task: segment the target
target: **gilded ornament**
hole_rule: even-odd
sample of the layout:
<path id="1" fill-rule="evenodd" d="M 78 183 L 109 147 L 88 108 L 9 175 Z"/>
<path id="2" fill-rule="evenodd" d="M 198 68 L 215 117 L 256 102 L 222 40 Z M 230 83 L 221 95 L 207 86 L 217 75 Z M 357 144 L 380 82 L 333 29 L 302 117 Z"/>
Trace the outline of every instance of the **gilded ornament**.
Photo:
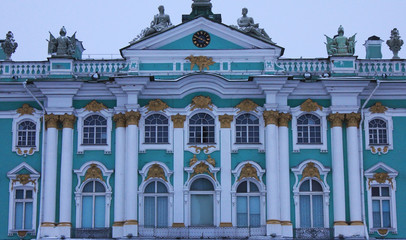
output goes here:
<path id="1" fill-rule="evenodd" d="M 193 159 L 192 157 L 189 161 L 189 167 L 193 166 L 197 161 L 198 163 L 198 160 L 196 156 L 197 155 L 193 155 Z"/>
<path id="2" fill-rule="evenodd" d="M 258 104 L 249 99 L 246 99 L 242 101 L 242 102 L 235 106 L 235 108 L 237 108 L 240 110 L 236 113 L 239 113 L 243 111 L 246 112 L 252 112 L 250 111 L 258 112 L 257 110 Z"/>
<path id="3" fill-rule="evenodd" d="M 267 220 L 266 223 L 269 224 L 279 224 L 282 222 L 279 220 L 274 220 L 270 219 L 272 220 Z"/>
<path id="4" fill-rule="evenodd" d="M 66 113 L 64 115 L 60 115 L 60 118 L 59 116 L 61 123 L 62 121 L 63 128 L 69 128 L 74 129 L 74 124 L 76 120 L 76 117 L 74 115 L 70 115 Z"/>
<path id="5" fill-rule="evenodd" d="M 48 115 L 45 115 L 46 128 L 48 129 L 49 128 L 56 128 L 58 127 L 59 115 L 50 114 L 46 114 Z"/>
<path id="6" fill-rule="evenodd" d="M 375 181 L 379 183 L 380 184 L 384 184 L 387 180 L 390 183 L 392 188 L 393 188 L 393 184 L 392 179 L 394 178 L 389 177 L 388 173 L 384 172 L 380 172 L 382 173 L 375 173 L 373 176 L 373 178 L 369 178 L 368 182 L 369 190 L 371 187 L 370 183 L 373 181 Z"/>
<path id="7" fill-rule="evenodd" d="M 332 113 L 328 115 L 328 119 L 331 123 L 331 127 L 342 127 L 342 122 L 343 122 L 345 118 L 345 114 L 341 114 L 337 112 L 338 113 Z"/>
<path id="8" fill-rule="evenodd" d="M 289 113 L 280 113 L 279 116 L 279 127 L 288 127 L 289 125 L 290 120 L 292 119 L 292 115 Z"/>
<path id="9" fill-rule="evenodd" d="M 191 176 L 192 176 L 192 177 L 196 175 L 201 174 L 207 173 L 208 174 L 214 179 L 214 175 L 209 170 L 209 166 L 203 162 L 201 162 L 195 166 L 194 171 Z"/>
<path id="10" fill-rule="evenodd" d="M 269 125 L 270 124 L 277 125 L 278 123 L 279 116 L 279 112 L 277 111 L 264 111 L 263 113 L 263 117 L 265 122 L 265 126 Z"/>
<path id="11" fill-rule="evenodd" d="M 195 148 L 196 153 L 200 153 L 203 149 L 203 152 L 207 154 L 208 153 L 210 148 L 215 148 L 215 146 L 209 145 L 207 146 L 202 147 L 198 146 L 189 146 L 189 148 Z"/>
<path id="12" fill-rule="evenodd" d="M 113 119 L 116 123 L 116 128 L 122 127 L 126 127 L 126 119 L 125 114 L 121 113 L 120 113 L 113 115 Z"/>
<path id="13" fill-rule="evenodd" d="M 88 179 L 101 179 L 99 180 L 104 181 L 101 169 L 95 164 L 91 164 L 90 168 L 86 171 L 85 178 L 85 182 Z"/>
<path id="14" fill-rule="evenodd" d="M 176 115 L 172 115 L 171 118 L 172 122 L 173 120 L 174 128 L 182 128 L 184 127 L 184 123 L 186 119 L 186 117 L 187 116 L 178 114 Z"/>
<path id="15" fill-rule="evenodd" d="M 197 96 L 192 99 L 191 108 L 190 110 L 192 111 L 196 109 L 207 109 L 211 111 L 213 110 L 213 105 L 210 97 L 201 96 Z"/>
<path id="16" fill-rule="evenodd" d="M 95 112 L 101 112 L 99 111 L 103 110 L 108 108 L 102 103 L 100 103 L 95 100 L 92 101 L 84 107 L 86 109 L 84 110 Z"/>
<path id="17" fill-rule="evenodd" d="M 34 111 L 35 111 L 34 108 L 30 107 L 29 104 L 24 103 L 22 107 L 16 110 L 16 112 L 20 114 L 20 116 L 28 114 L 26 115 L 33 115 Z"/>
<path id="18" fill-rule="evenodd" d="M 159 99 L 155 99 L 157 100 L 151 100 L 146 107 L 148 109 L 147 113 L 149 113 L 151 111 L 156 111 L 154 112 L 163 111 L 164 113 L 165 109 L 169 108 L 169 107 L 166 103 Z"/>
<path id="19" fill-rule="evenodd" d="M 302 177 L 300 181 L 302 181 L 304 178 L 309 177 L 311 178 L 316 177 L 320 180 L 321 180 L 320 174 L 318 168 L 316 168 L 313 162 L 309 162 L 306 166 L 304 170 L 303 169 Z"/>
<path id="20" fill-rule="evenodd" d="M 361 115 L 358 113 L 357 113 L 351 112 L 353 113 L 345 114 L 345 116 L 347 127 L 359 127 L 359 123 L 361 119 Z"/>
<path id="21" fill-rule="evenodd" d="M 231 115 L 224 114 L 219 116 L 219 120 L 221 124 L 221 128 L 231 128 L 231 123 L 233 120 L 233 116 Z"/>
<path id="22" fill-rule="evenodd" d="M 18 182 L 23 185 L 25 185 L 29 183 L 32 183 L 34 186 L 34 191 L 36 191 L 36 180 L 31 179 L 30 175 L 28 174 L 20 174 L 15 177 L 17 178 L 12 180 L 12 185 L 11 190 L 13 190 L 13 188 L 16 182 Z"/>
<path id="23" fill-rule="evenodd" d="M 125 114 L 126 120 L 126 124 L 127 126 L 132 125 L 137 125 L 138 127 L 139 123 L 139 122 L 141 115 L 139 112 L 131 111 L 130 112 L 126 112 Z"/>
<path id="24" fill-rule="evenodd" d="M 379 229 L 377 230 L 379 235 L 384 236 L 386 236 L 388 233 L 388 229 Z"/>
<path id="25" fill-rule="evenodd" d="M 17 154 L 20 155 L 24 155 L 24 157 L 27 155 L 32 155 L 34 153 L 35 149 L 36 148 L 31 148 L 22 150 L 21 148 L 17 147 L 16 150 Z"/>
<path id="26" fill-rule="evenodd" d="M 216 163 L 215 159 L 211 158 L 211 157 L 209 154 L 206 160 L 206 161 L 214 167 L 215 167 Z"/>
<path id="27" fill-rule="evenodd" d="M 322 106 L 321 106 L 317 103 L 313 101 L 310 98 L 308 99 L 300 105 L 301 109 L 301 111 L 308 112 L 318 111 L 317 110 L 317 109 L 322 110 Z"/>
<path id="28" fill-rule="evenodd" d="M 190 68 L 192 71 L 194 67 L 196 64 L 199 68 L 199 71 L 203 71 L 205 67 L 208 71 L 209 69 L 209 67 L 215 63 L 217 62 L 214 62 L 212 57 L 200 56 L 194 57 L 196 56 L 190 55 L 190 56 L 185 58 L 185 60 L 189 60 L 191 64 Z"/>
<path id="29" fill-rule="evenodd" d="M 165 181 L 167 181 L 164 170 L 162 168 L 159 164 L 153 164 L 150 168 L 148 172 L 146 180 L 147 180 L 151 178 L 160 178 L 164 180 Z"/>
<path id="30" fill-rule="evenodd" d="M 252 164 L 248 163 L 244 165 L 244 166 L 241 170 L 238 180 L 239 181 L 245 178 L 254 178 L 259 181 L 260 181 L 258 177 L 256 168 L 253 167 Z"/>
<path id="31" fill-rule="evenodd" d="M 376 104 L 370 107 L 369 110 L 372 113 L 384 113 L 386 112 L 388 108 L 385 106 L 383 106 L 381 102 L 376 102 Z"/>

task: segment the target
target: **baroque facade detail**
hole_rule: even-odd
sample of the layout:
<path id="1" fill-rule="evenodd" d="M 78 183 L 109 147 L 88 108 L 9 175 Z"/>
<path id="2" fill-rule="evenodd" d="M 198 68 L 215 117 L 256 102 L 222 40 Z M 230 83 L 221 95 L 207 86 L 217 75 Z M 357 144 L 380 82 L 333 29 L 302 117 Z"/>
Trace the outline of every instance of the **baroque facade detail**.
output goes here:
<path id="1" fill-rule="evenodd" d="M 315 102 L 309 98 L 310 99 L 308 99 L 300 105 L 300 110 L 304 112 L 312 112 L 318 110 L 318 109 L 321 110 L 324 108 L 321 106 L 316 102 Z"/>
<path id="2" fill-rule="evenodd" d="M 151 178 L 160 178 L 164 180 L 165 181 L 167 181 L 164 170 L 162 168 L 159 164 L 155 164 L 151 166 L 148 172 L 146 179 L 147 180 Z"/>
<path id="3" fill-rule="evenodd" d="M 116 128 L 125 127 L 126 127 L 126 115 L 123 113 L 118 113 L 113 116 L 113 119 L 116 123 Z"/>
<path id="4" fill-rule="evenodd" d="M 256 168 L 253 167 L 252 164 L 248 163 L 244 165 L 244 166 L 241 170 L 240 175 L 238 179 L 238 181 L 239 181 L 245 178 L 253 178 L 257 180 L 258 181 L 260 181 L 258 177 L 257 171 Z"/>
<path id="5" fill-rule="evenodd" d="M 237 113 L 237 114 L 241 112 L 252 112 L 250 111 L 259 112 L 256 110 L 259 105 L 254 102 L 253 101 L 249 99 L 245 99 L 237 105 L 234 107 L 239 109 L 239 111 Z"/>
<path id="6" fill-rule="evenodd" d="M 20 116 L 27 114 L 29 115 L 33 115 L 34 111 L 35 111 L 34 108 L 33 108 L 28 104 L 24 103 L 26 104 L 23 104 L 21 108 L 17 109 L 16 112 L 20 114 Z"/>
<path id="7" fill-rule="evenodd" d="M 176 114 L 178 115 L 173 115 L 171 116 L 171 120 L 172 120 L 174 124 L 174 128 L 182 128 L 184 127 L 184 123 L 186 119 L 186 116 L 184 115 Z"/>
<path id="8" fill-rule="evenodd" d="M 135 125 L 138 126 L 139 124 L 139 122 L 141 115 L 139 112 L 131 111 L 125 113 L 126 120 L 126 124 L 127 126 L 131 125 Z"/>
<path id="9" fill-rule="evenodd" d="M 231 128 L 231 122 L 232 122 L 234 117 L 231 115 L 230 115 L 224 114 L 226 115 L 221 115 L 219 116 L 219 120 L 221 124 L 221 128 Z"/>
<path id="10" fill-rule="evenodd" d="M 102 181 L 104 181 L 103 175 L 101 170 L 96 164 L 92 164 L 88 170 L 86 172 L 85 177 L 85 181 L 89 179 L 98 179 Z"/>
<path id="11" fill-rule="evenodd" d="M 93 112 L 101 112 L 99 111 L 103 110 L 108 108 L 102 103 L 98 102 L 95 100 L 93 100 L 84 107 L 85 110 Z"/>
<path id="12" fill-rule="evenodd" d="M 163 111 L 164 113 L 165 109 L 169 108 L 169 107 L 166 103 L 159 99 L 155 99 L 157 100 L 151 100 L 146 107 L 148 109 L 147 113 L 151 111 L 156 111 L 154 112 Z"/>
<path id="13" fill-rule="evenodd" d="M 371 106 L 369 109 L 370 112 L 373 113 L 385 113 L 388 109 L 388 108 L 381 104 L 383 103 L 379 102 L 376 102 L 375 105 Z"/>
<path id="14" fill-rule="evenodd" d="M 69 128 L 74 129 L 74 124 L 76 120 L 76 116 L 67 114 L 65 113 L 64 115 L 60 115 L 59 118 L 59 119 L 62 123 L 63 128 Z"/>
<path id="15" fill-rule="evenodd" d="M 289 113 L 280 113 L 279 116 L 279 121 L 278 123 L 279 127 L 289 127 L 289 122 L 291 121 L 292 117 L 293 116 Z"/>
<path id="16" fill-rule="evenodd" d="M 342 127 L 342 124 L 345 118 L 345 114 L 337 113 L 330 113 L 332 114 L 328 115 L 328 119 L 331 123 L 330 127 Z"/>
<path id="17" fill-rule="evenodd" d="M 207 96 L 208 97 L 202 96 L 197 96 L 192 99 L 191 107 L 191 111 L 195 110 L 196 109 L 207 109 L 211 111 L 213 110 L 213 105 L 211 101 L 211 98 Z"/>
<path id="18" fill-rule="evenodd" d="M 345 114 L 345 118 L 347 126 L 348 127 L 359 127 L 359 123 L 361 119 L 361 117 L 360 113 L 356 113 L 352 112 L 353 113 Z"/>
<path id="19" fill-rule="evenodd" d="M 49 128 L 58 128 L 59 116 L 60 115 L 55 115 L 51 113 L 52 114 L 49 114 L 45 115 L 46 128 L 48 129 Z"/>
<path id="20" fill-rule="evenodd" d="M 268 124 L 276 125 L 278 124 L 279 116 L 280 116 L 278 111 L 264 111 L 263 113 L 263 117 L 265 122 L 265 126 L 270 125 Z"/>

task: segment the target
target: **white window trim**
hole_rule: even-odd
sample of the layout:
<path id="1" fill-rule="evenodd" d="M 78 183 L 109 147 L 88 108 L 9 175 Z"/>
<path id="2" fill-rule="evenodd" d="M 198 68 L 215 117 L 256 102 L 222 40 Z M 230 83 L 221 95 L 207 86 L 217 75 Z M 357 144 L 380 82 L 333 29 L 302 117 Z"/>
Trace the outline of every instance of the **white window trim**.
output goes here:
<path id="1" fill-rule="evenodd" d="M 141 118 L 139 123 L 140 135 L 139 153 L 145 153 L 147 149 L 148 150 L 166 150 L 167 153 L 172 153 L 173 151 L 173 122 L 171 119 L 171 114 L 172 116 L 170 109 L 166 109 L 165 112 L 156 112 L 152 111 L 146 114 L 147 110 L 144 106 L 141 110 L 140 108 Z M 164 116 L 168 119 L 168 143 L 158 143 L 154 144 L 150 143 L 145 143 L 145 119 L 154 114 L 160 114 Z"/>
<path id="2" fill-rule="evenodd" d="M 40 122 L 41 115 L 36 109 L 34 114 L 33 112 L 33 115 L 27 115 L 29 114 L 21 115 L 17 114 L 13 116 L 12 131 L 13 135 L 12 144 L 12 151 L 18 153 L 16 154 L 26 156 L 28 155 L 32 155 L 36 152 L 39 151 L 39 142 L 41 126 L 41 120 Z M 30 121 L 35 123 L 36 125 L 35 143 L 35 147 L 18 147 L 18 125 L 25 121 Z"/>
<path id="3" fill-rule="evenodd" d="M 231 131 L 232 145 L 231 150 L 233 153 L 237 153 L 239 149 L 256 149 L 260 152 L 265 152 L 264 140 L 265 138 L 265 125 L 264 120 L 262 116 L 263 110 L 256 112 L 242 112 L 238 114 L 235 115 L 231 124 Z M 251 114 L 258 118 L 259 120 L 259 143 L 236 143 L 236 119 L 243 114 Z"/>
<path id="4" fill-rule="evenodd" d="M 77 124 L 78 137 L 77 154 L 82 154 L 87 150 L 103 150 L 105 154 L 111 154 L 111 142 L 112 122 L 113 110 L 109 109 L 105 109 L 98 112 L 96 112 L 88 111 L 83 108 L 76 111 L 78 119 Z M 92 115 L 99 115 L 103 117 L 107 120 L 107 140 L 106 144 L 102 145 L 84 145 L 83 142 L 83 137 L 84 119 Z"/>
<path id="5" fill-rule="evenodd" d="M 396 178 L 398 174 L 396 170 L 381 162 L 376 164 L 367 170 L 365 172 L 366 184 L 368 208 L 368 213 L 369 231 L 372 235 L 375 231 L 380 235 L 381 235 L 378 231 L 378 229 L 386 229 L 388 230 L 384 237 L 387 233 L 392 232 L 393 234 L 397 234 L 397 222 L 396 199 Z M 391 224 L 392 228 L 373 228 L 372 203 L 372 193 L 371 188 L 374 186 L 379 186 L 384 187 L 388 186 L 390 190 L 390 206 Z M 391 179 L 391 182 L 387 180 L 383 183 L 380 183 L 374 180 L 374 175 L 379 168 L 385 171 Z"/>
<path id="6" fill-rule="evenodd" d="M 370 111 L 366 111 L 365 114 L 364 128 L 365 130 L 365 149 L 371 151 L 371 153 L 380 155 L 388 153 L 388 150 L 393 150 L 393 125 L 392 116 L 388 114 L 384 113 L 371 113 Z M 369 141 L 369 122 L 374 119 L 380 119 L 385 121 L 387 125 L 387 136 L 388 144 L 384 145 L 371 145 Z"/>
<path id="7" fill-rule="evenodd" d="M 8 236 L 11 236 L 19 231 L 13 229 L 15 218 L 15 211 L 14 213 L 15 205 L 15 197 L 16 189 L 20 189 L 31 190 L 33 191 L 33 204 L 32 225 L 33 229 L 27 232 L 32 235 L 36 235 L 36 230 L 37 208 L 37 195 L 39 186 L 38 181 L 40 174 L 33 168 L 29 165 L 27 163 L 23 162 L 13 169 L 7 173 L 7 177 L 10 179 L 9 186 L 9 206 L 8 229 Z M 24 169 L 29 172 L 30 178 L 31 181 L 23 185 L 18 179 L 18 172 Z"/>
<path id="8" fill-rule="evenodd" d="M 102 163 L 95 161 L 91 161 L 86 163 L 79 169 L 74 171 L 77 176 L 77 185 L 75 189 L 76 216 L 76 227 L 81 229 L 82 225 L 82 204 L 83 188 L 88 182 L 93 181 L 98 179 L 90 178 L 84 181 L 81 180 L 85 175 L 87 171 L 91 166 L 91 165 L 96 164 L 97 166 L 102 172 L 103 177 L 107 177 L 105 181 L 98 180 L 102 183 L 106 190 L 105 194 L 106 198 L 105 205 L 105 227 L 109 227 L 110 219 L 110 210 L 112 194 L 112 189 L 109 183 L 111 175 L 113 172 L 113 170 L 108 170 Z"/>
<path id="9" fill-rule="evenodd" d="M 325 108 L 322 109 L 324 110 L 317 109 L 316 111 L 308 112 L 301 111 L 301 107 L 297 105 L 297 107 L 291 109 L 292 118 L 292 122 L 293 146 L 293 152 L 300 152 L 301 149 L 320 149 L 320 152 L 326 152 L 328 151 L 327 136 L 327 116 L 329 112 L 329 109 Z M 320 118 L 321 128 L 321 143 L 319 144 L 298 144 L 297 132 L 297 118 L 304 114 L 312 114 Z"/>
<path id="10" fill-rule="evenodd" d="M 295 183 L 293 187 L 293 195 L 295 207 L 295 217 L 296 215 L 295 221 L 296 227 L 300 227 L 300 206 L 299 199 L 301 194 L 299 190 L 301 183 L 307 180 L 314 180 L 320 183 L 323 189 L 323 210 L 324 224 L 324 228 L 329 228 L 329 206 L 330 192 L 330 188 L 327 182 L 327 176 L 330 171 L 330 168 L 326 167 L 321 163 L 315 160 L 306 160 L 301 163 L 296 167 L 291 169 L 295 176 Z M 299 178 L 303 173 L 303 171 L 306 167 L 309 162 L 313 162 L 315 167 L 319 170 L 321 180 L 316 177 L 306 177 L 303 179 Z"/>

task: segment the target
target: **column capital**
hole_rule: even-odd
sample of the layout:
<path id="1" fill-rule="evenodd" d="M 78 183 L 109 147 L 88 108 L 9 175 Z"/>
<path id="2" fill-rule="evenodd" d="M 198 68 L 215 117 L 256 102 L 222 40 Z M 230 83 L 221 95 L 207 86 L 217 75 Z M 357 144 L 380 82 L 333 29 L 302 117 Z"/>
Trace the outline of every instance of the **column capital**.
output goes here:
<path id="1" fill-rule="evenodd" d="M 174 128 L 182 128 L 184 127 L 184 123 L 186 119 L 186 115 L 182 115 L 178 114 L 177 115 L 173 115 L 171 116 L 171 120 L 172 120 L 174 124 Z"/>
<path id="2" fill-rule="evenodd" d="M 353 113 L 345 114 L 345 116 L 347 127 L 359 127 L 359 125 L 361 117 L 360 113 L 356 113 L 352 112 Z"/>
<path id="3" fill-rule="evenodd" d="M 139 122 L 141 115 L 138 111 L 135 111 L 131 110 L 131 111 L 125 113 L 126 122 L 126 126 L 133 125 L 139 126 Z"/>
<path id="4" fill-rule="evenodd" d="M 60 115 L 59 118 L 60 121 L 62 122 L 63 128 L 69 128 L 74 129 L 74 124 L 76 120 L 76 116 L 72 114 L 69 114 L 65 113 L 64 115 Z"/>
<path id="5" fill-rule="evenodd" d="M 342 122 L 343 122 L 345 118 L 345 114 L 343 114 L 336 112 L 337 113 L 332 113 L 328 115 L 328 119 L 331 123 L 331 127 L 333 128 L 334 127 L 342 127 Z"/>
<path id="6" fill-rule="evenodd" d="M 233 117 L 234 116 L 225 114 L 223 115 L 219 115 L 219 120 L 221 124 L 221 128 L 231 128 L 231 122 L 233 121 Z"/>
<path id="7" fill-rule="evenodd" d="M 59 115 L 49 114 L 47 114 L 45 115 L 46 129 L 51 128 L 56 128 L 58 127 Z"/>
<path id="8" fill-rule="evenodd" d="M 289 121 L 291 121 L 292 117 L 293 116 L 289 113 L 280 113 L 279 116 L 279 127 L 288 127 L 289 125 Z"/>
<path id="9" fill-rule="evenodd" d="M 264 111 L 263 113 L 263 117 L 265 122 L 265 126 L 269 125 L 270 124 L 277 125 L 278 123 L 279 116 L 279 112 L 277 111 Z"/>
<path id="10" fill-rule="evenodd" d="M 113 119 L 116 123 L 116 128 L 122 127 L 126 127 L 126 115 L 122 113 L 118 113 L 113 116 Z"/>

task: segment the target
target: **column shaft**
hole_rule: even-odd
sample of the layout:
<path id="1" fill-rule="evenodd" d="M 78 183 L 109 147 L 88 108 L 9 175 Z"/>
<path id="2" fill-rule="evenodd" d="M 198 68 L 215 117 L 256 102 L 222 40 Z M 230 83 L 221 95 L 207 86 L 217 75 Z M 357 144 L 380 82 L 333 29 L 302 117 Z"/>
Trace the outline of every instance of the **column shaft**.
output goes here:
<path id="1" fill-rule="evenodd" d="M 266 126 L 266 176 L 267 198 L 267 224 L 279 224 L 280 218 L 280 207 L 279 178 L 279 170 L 278 153 L 277 149 L 278 143 L 277 141 L 278 137 L 277 128 L 275 124 L 270 124 Z"/>
<path id="2" fill-rule="evenodd" d="M 137 200 L 138 178 L 138 125 L 128 125 L 126 132 L 126 137 L 127 151 L 125 166 L 125 214 L 126 224 L 130 225 L 138 223 L 137 218 L 138 203 Z"/>
<path id="3" fill-rule="evenodd" d="M 174 220 L 173 227 L 184 227 L 184 201 L 183 197 L 184 175 L 184 152 L 183 148 L 184 144 L 184 137 L 183 128 L 174 128 L 174 142 L 173 140 L 174 146 Z M 183 127 L 183 122 L 182 125 Z"/>
<path id="4" fill-rule="evenodd" d="M 58 135 L 58 131 L 56 127 L 49 127 L 46 134 L 47 140 L 45 156 L 44 179 L 43 178 L 44 183 L 43 196 L 44 194 L 43 205 L 43 215 L 42 226 L 50 226 L 55 224 L 56 199 L 57 167 L 57 153 Z"/>
<path id="5" fill-rule="evenodd" d="M 291 225 L 290 206 L 290 200 L 291 202 L 290 193 L 291 189 L 290 184 L 290 180 L 289 176 L 290 172 L 289 163 L 289 132 L 288 127 L 284 126 L 279 126 L 279 153 L 280 175 L 280 194 L 281 198 L 280 202 L 281 212 L 281 218 L 282 224 Z"/>
<path id="6" fill-rule="evenodd" d="M 126 156 L 125 152 L 126 148 L 126 131 L 125 127 L 121 126 L 122 127 L 117 127 L 115 131 L 116 135 L 115 154 L 115 183 L 114 206 L 114 224 L 121 227 L 125 219 L 124 215 L 125 213 L 124 208 L 125 202 L 124 197 L 125 189 L 125 168 L 126 170 L 125 164 Z"/>
<path id="7" fill-rule="evenodd" d="M 344 178 L 344 164 L 343 149 L 342 128 L 341 126 L 331 127 L 332 141 L 331 143 L 332 147 L 332 166 L 333 188 L 334 215 L 334 221 L 335 225 L 346 225 L 345 187 Z"/>
<path id="8" fill-rule="evenodd" d="M 347 127 L 347 151 L 348 165 L 349 187 L 350 209 L 350 215 L 351 225 L 361 225 L 362 223 L 361 195 L 360 190 L 361 192 L 360 177 L 360 168 L 359 153 L 358 134 L 357 127 Z"/>
<path id="9" fill-rule="evenodd" d="M 221 194 L 221 216 L 220 227 L 232 227 L 232 212 L 231 189 L 231 128 L 221 128 L 220 132 L 221 136 L 220 145 L 221 143 L 221 183 L 222 187 Z"/>
<path id="10" fill-rule="evenodd" d="M 64 127 L 62 133 L 62 142 L 61 171 L 60 194 L 60 214 L 59 221 L 61 225 L 71 226 L 71 217 L 72 195 L 72 185 L 73 151 L 73 129 L 68 127 Z"/>

